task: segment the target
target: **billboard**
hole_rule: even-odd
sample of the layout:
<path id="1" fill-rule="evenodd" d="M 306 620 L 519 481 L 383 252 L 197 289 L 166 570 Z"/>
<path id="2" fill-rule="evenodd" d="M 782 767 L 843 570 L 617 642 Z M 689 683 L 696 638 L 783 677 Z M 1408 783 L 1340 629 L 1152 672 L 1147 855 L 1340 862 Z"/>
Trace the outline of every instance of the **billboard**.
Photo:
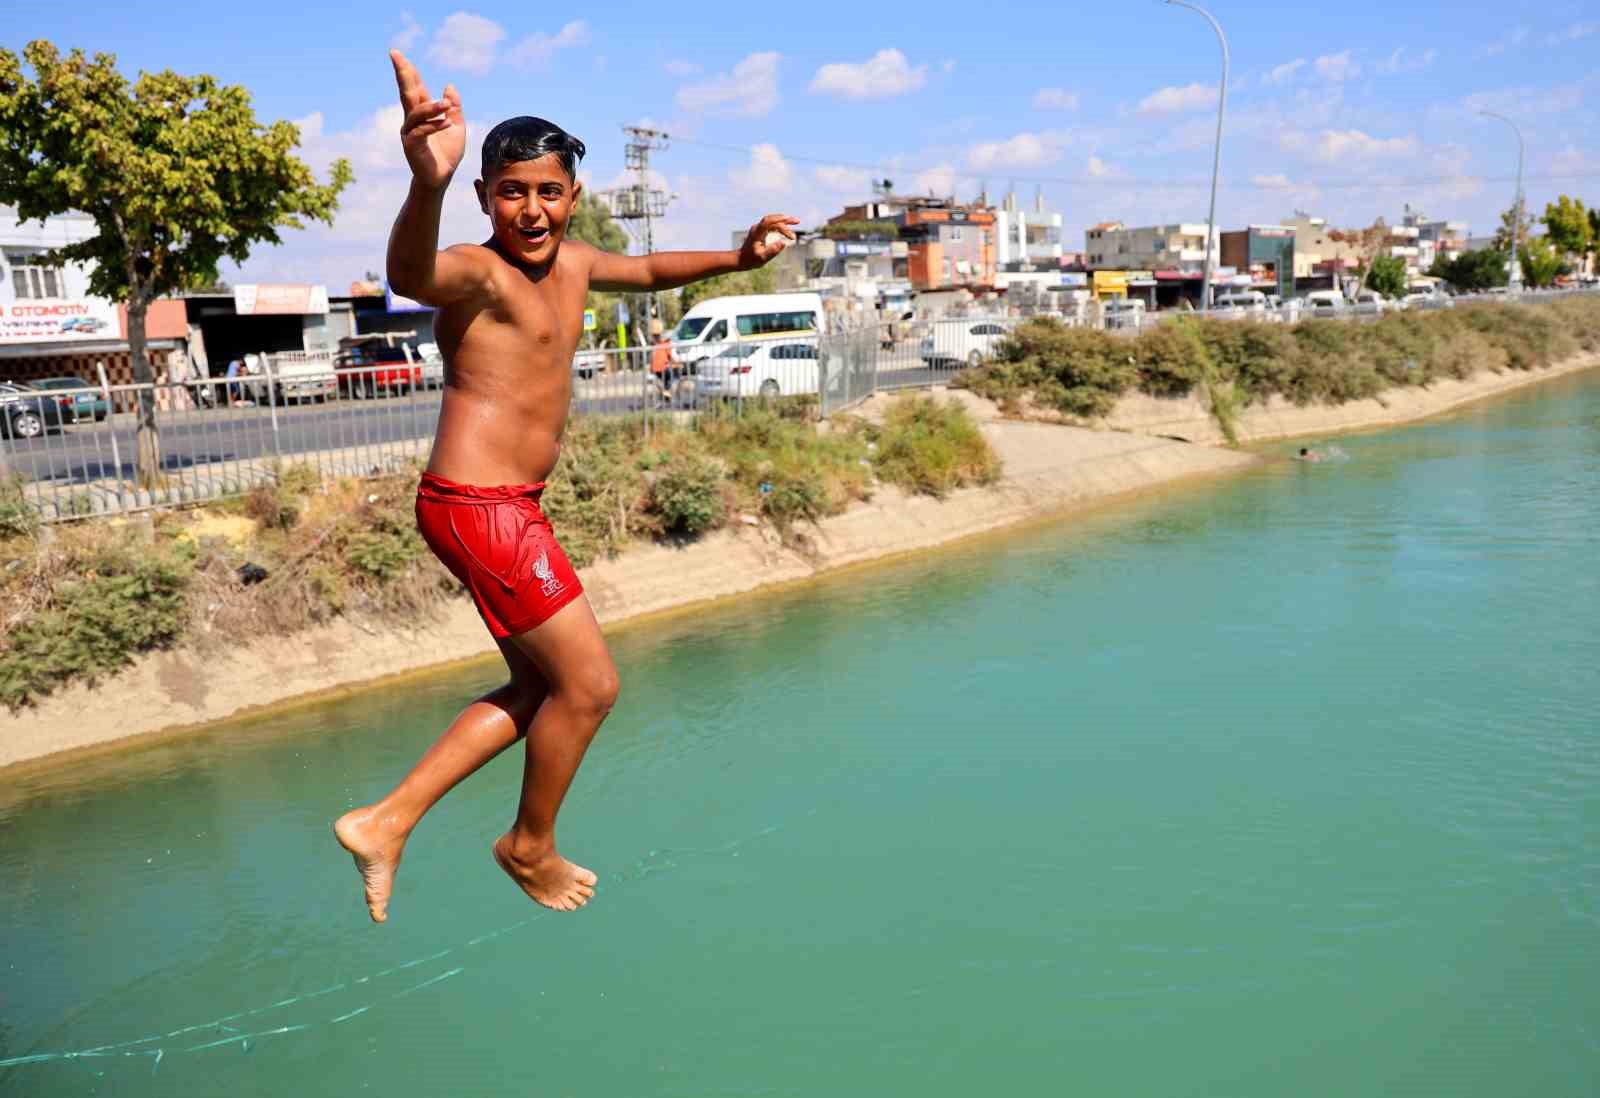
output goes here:
<path id="1" fill-rule="evenodd" d="M 238 315 L 325 315 L 330 311 L 326 287 L 321 285 L 260 283 L 236 285 L 234 289 L 235 308 Z"/>
<path id="2" fill-rule="evenodd" d="M 120 341 L 123 337 L 116 305 L 107 299 L 86 297 L 69 299 L 11 301 L 6 303 L 0 316 L 0 344 L 81 342 L 86 341 Z"/>

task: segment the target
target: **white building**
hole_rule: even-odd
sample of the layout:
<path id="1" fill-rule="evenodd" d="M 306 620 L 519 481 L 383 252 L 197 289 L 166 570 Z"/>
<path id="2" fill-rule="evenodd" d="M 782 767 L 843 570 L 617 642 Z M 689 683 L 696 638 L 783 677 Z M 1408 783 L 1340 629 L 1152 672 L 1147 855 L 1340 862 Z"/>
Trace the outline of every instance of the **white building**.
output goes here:
<path id="1" fill-rule="evenodd" d="M 1429 220 L 1424 213 L 1406 205 L 1401 224 L 1418 230 L 1416 266 L 1419 271 L 1425 273 L 1439 259 L 1453 259 L 1467 250 L 1469 225 L 1465 222 L 1449 220 Z"/>
<path id="2" fill-rule="evenodd" d="M 1105 222 L 1086 230 L 1085 265 L 1090 269 L 1201 272 L 1206 256 L 1207 226 L 1203 223 L 1183 223 L 1127 229 L 1121 222 Z M 1214 233 L 1212 241 L 1214 263 L 1220 255 L 1220 233 Z"/>
<path id="3" fill-rule="evenodd" d="M 84 214 L 68 214 L 22 223 L 11 208 L 0 207 L 0 379 L 23 381 L 50 376 L 74 375 L 93 381 L 99 364 L 105 367 L 113 384 L 132 381 L 123 311 L 115 302 L 88 293 L 92 265 L 82 263 L 48 266 L 39 261 L 45 252 L 92 238 L 96 232 L 94 221 Z M 160 367 L 185 346 L 187 331 L 182 301 L 154 301 L 146 327 L 152 363 Z"/>

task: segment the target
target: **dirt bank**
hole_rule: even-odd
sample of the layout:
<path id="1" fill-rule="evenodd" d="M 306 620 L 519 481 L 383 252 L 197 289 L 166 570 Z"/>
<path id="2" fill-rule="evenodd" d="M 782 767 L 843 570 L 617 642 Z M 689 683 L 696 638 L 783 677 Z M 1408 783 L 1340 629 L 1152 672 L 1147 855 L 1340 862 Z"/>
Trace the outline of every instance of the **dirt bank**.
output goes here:
<path id="1" fill-rule="evenodd" d="M 608 625 L 809 577 L 828 570 L 926 548 L 1099 501 L 1188 479 L 1242 469 L 1260 459 L 1199 443 L 1222 441 L 1215 422 L 1198 400 L 1126 399 L 1099 429 L 1004 421 L 986 401 L 955 392 L 979 416 L 985 434 L 1004 462 L 1005 476 L 998 486 L 960 491 L 941 501 L 881 488 L 872 501 L 819 524 L 802 550 L 785 546 L 766 528 L 738 527 L 684 546 L 645 545 L 581 571 L 600 620 Z M 0 767 L 143 735 L 176 731 L 272 706 L 368 686 L 382 679 L 492 654 L 494 648 L 471 606 L 461 599 L 413 632 L 380 631 L 347 620 L 288 639 L 277 638 L 204 661 L 186 650 L 153 654 L 94 689 L 73 685 L 21 714 L 0 714 Z M 1278 401 L 1240 416 L 1242 441 L 1373 427 L 1419 419 L 1521 386 L 1599 365 L 1600 357 L 1591 356 L 1531 374 L 1511 371 L 1385 394 L 1384 399 L 1336 407 L 1300 408 Z"/>

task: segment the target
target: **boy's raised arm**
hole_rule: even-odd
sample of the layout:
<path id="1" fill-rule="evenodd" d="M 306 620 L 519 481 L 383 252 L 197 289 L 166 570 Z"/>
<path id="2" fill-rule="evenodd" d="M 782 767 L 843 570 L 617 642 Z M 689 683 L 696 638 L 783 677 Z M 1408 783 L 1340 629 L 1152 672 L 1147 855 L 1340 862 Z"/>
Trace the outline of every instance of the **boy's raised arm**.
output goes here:
<path id="1" fill-rule="evenodd" d="M 464 154 L 466 133 L 460 97 L 453 85 L 447 85 L 440 100 L 431 98 L 414 67 L 397 49 L 390 52 L 404 115 L 401 132 L 402 144 L 414 178 L 391 232 L 386 267 L 389 284 L 396 292 L 437 307 L 463 299 L 482 286 L 487 278 L 488 265 L 477 261 L 468 249 L 438 250 L 438 233 L 443 195 Z"/>
<path id="2" fill-rule="evenodd" d="M 762 266 L 783 251 L 796 237 L 793 227 L 799 223 L 798 219 L 780 214 L 769 214 L 751 227 L 741 248 L 737 250 L 697 252 L 661 252 L 643 256 L 626 256 L 594 249 L 590 271 L 590 284 L 593 289 L 604 291 L 655 290 L 672 289 L 713 276 Z M 782 239 L 768 243 L 767 237 L 775 231 Z"/>

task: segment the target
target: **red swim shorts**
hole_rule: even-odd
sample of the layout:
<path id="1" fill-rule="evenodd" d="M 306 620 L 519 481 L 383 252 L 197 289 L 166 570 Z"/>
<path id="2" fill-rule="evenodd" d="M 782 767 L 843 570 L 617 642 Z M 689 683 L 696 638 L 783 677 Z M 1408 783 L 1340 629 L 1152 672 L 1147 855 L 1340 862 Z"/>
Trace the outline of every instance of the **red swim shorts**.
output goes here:
<path id="1" fill-rule="evenodd" d="M 582 593 L 580 582 L 538 503 L 545 484 L 478 487 L 458 484 L 430 473 L 423 473 L 415 505 L 418 529 L 437 558 L 467 587 L 492 635 L 499 638 L 521 634 L 540 625 Z"/>

